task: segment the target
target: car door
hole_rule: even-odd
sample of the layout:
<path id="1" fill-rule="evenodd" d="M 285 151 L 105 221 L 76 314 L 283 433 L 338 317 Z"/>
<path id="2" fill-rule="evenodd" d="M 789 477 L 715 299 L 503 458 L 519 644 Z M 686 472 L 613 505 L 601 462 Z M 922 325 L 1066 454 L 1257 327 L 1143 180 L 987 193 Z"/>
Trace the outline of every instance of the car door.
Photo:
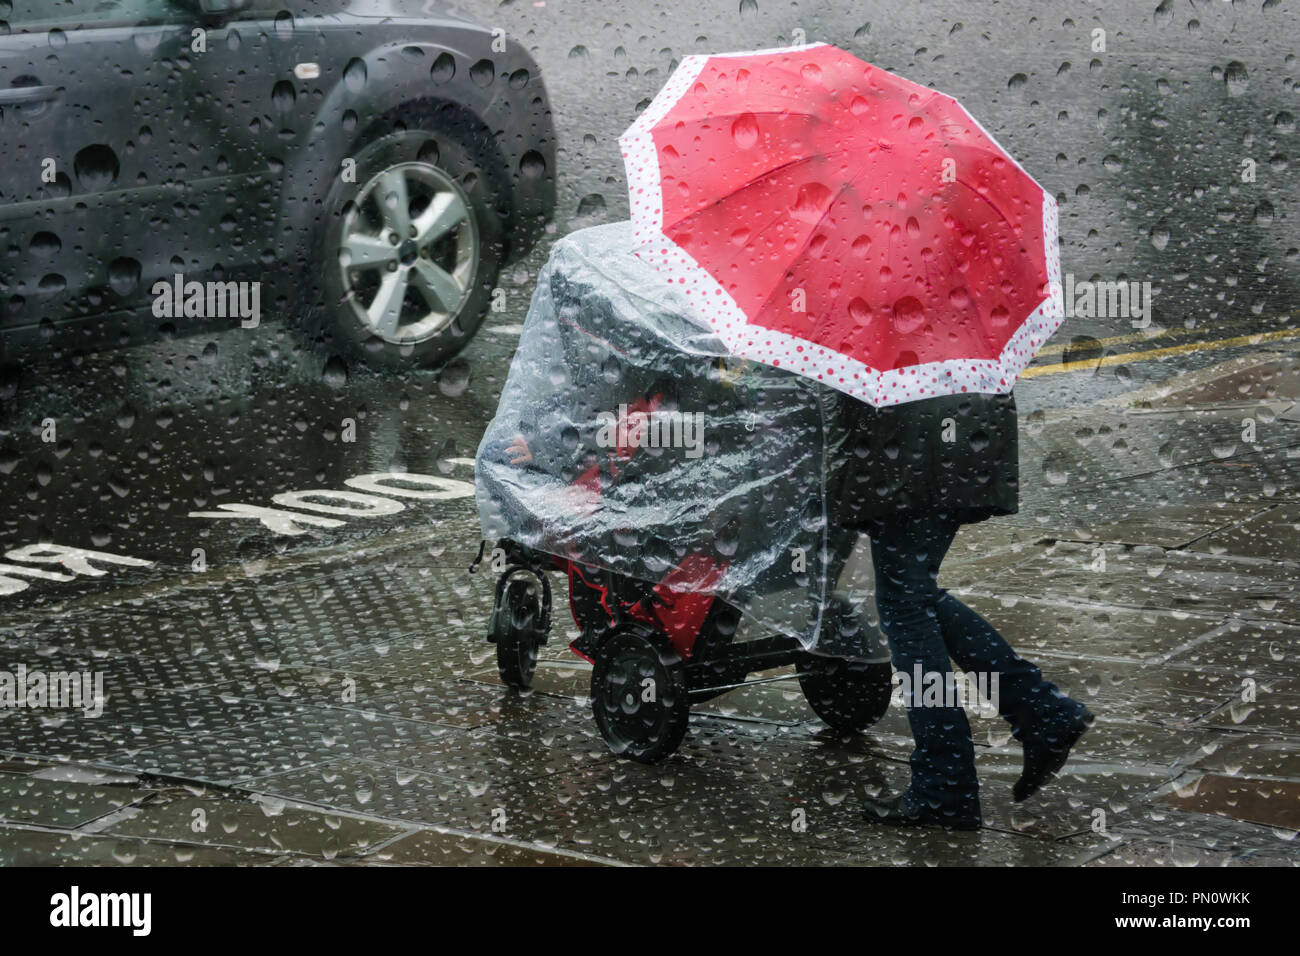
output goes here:
<path id="1" fill-rule="evenodd" d="M 173 270 L 188 246 L 186 180 L 195 162 L 183 131 L 175 121 L 179 79 L 186 68 L 189 15 L 169 0 L 13 0 L 5 30 L 0 31 L 0 150 L 7 160 L 0 169 L 0 326 L 6 333 L 49 329 L 89 318 L 109 332 L 117 331 L 109 317 L 147 301 L 152 280 Z"/>
<path id="2" fill-rule="evenodd" d="M 260 282 L 275 271 L 270 264 L 286 256 L 277 232 L 280 211 L 277 201 L 279 180 L 296 144 L 297 125 L 312 104 L 300 102 L 294 71 L 298 49 L 313 42 L 312 31 L 297 28 L 280 0 L 253 0 L 226 14 L 201 14 L 199 0 L 172 0 L 187 12 L 186 29 L 192 47 L 176 86 L 176 117 L 186 131 L 186 147 L 194 157 L 188 181 L 192 243 L 186 265 L 196 273 Z"/>

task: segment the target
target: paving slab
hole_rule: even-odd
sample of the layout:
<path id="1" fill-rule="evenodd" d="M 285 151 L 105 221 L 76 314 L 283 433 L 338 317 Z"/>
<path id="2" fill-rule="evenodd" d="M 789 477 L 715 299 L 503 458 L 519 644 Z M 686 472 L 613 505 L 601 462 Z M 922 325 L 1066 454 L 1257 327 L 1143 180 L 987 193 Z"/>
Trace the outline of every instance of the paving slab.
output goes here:
<path id="1" fill-rule="evenodd" d="M 1300 447 L 1280 447 L 1237 454 L 1227 459 L 1208 459 L 1154 472 L 1107 481 L 1058 486 L 1042 481 L 1022 481 L 1021 507 L 1017 514 L 994 519 L 998 524 L 1020 526 L 1046 537 L 1092 540 L 1089 529 L 1167 507 L 1204 505 L 1207 509 L 1220 503 L 1259 506 L 1279 501 L 1300 499 Z"/>
<path id="2" fill-rule="evenodd" d="M 1227 554 L 1285 562 L 1295 565 L 1300 564 L 1300 505 L 1285 503 L 1255 514 L 1241 521 L 1207 535 L 1188 546 L 1187 550 L 1205 552 L 1217 555 Z"/>
<path id="3" fill-rule="evenodd" d="M 1300 738 L 1300 694 L 1281 692 L 1270 694 L 1262 692 L 1257 700 L 1249 701 L 1236 700 L 1217 709 L 1204 718 L 1204 723 L 1210 727 Z"/>
<path id="4" fill-rule="evenodd" d="M 1164 663 L 1143 665 L 1128 662 L 1096 661 L 1075 658 L 1062 660 L 1044 657 L 1039 662 L 1051 680 L 1066 693 L 1086 703 L 1093 711 L 1162 723 L 1190 723 L 1239 698 L 1246 684 L 1258 695 L 1265 696 L 1289 686 L 1289 679 L 1227 672 L 1212 672 Z"/>
<path id="5" fill-rule="evenodd" d="M 278 854 L 180 844 L 153 842 L 130 838 L 72 832 L 67 833 L 0 827 L 0 865 L 13 867 L 60 866 L 120 867 L 125 866 L 222 866 L 273 865 L 283 859 Z"/>
<path id="6" fill-rule="evenodd" d="M 986 582 L 977 594 L 974 589 L 955 592 L 961 600 L 992 623 L 1013 647 L 1031 657 L 1034 650 L 1093 659 L 1143 661 L 1154 660 L 1222 626 L 1225 617 L 1155 609 L 1126 608 L 1096 603 L 1048 602 L 1037 596 L 1022 597 L 1018 594 L 997 595 L 990 593 Z M 1020 581 L 1015 589 L 1019 592 L 1032 590 L 1033 581 Z"/>
<path id="7" fill-rule="evenodd" d="M 1300 624 L 1300 592 L 1294 570 L 1276 562 L 1156 548 L 1128 548 L 1110 545 L 1093 546 L 1062 541 L 1015 569 L 1014 574 L 1001 572 L 990 575 L 974 592 L 989 597 L 1027 596 L 1049 603 L 1072 605 L 1086 604 L 1214 616 L 1221 615 Z"/>
<path id="8" fill-rule="evenodd" d="M 613 818 L 597 817 L 575 823 L 561 835 L 560 847 L 613 856 L 631 863 L 646 865 L 707 866 L 852 866 L 876 859 L 861 848 L 830 842 L 834 830 L 817 819 L 804 830 L 796 830 L 793 816 L 760 802 L 745 805 L 731 799 L 723 809 L 689 802 L 675 803 Z"/>
<path id="9" fill-rule="evenodd" d="M 490 834 L 554 847 L 558 828 L 553 817 L 553 808 L 573 799 L 574 794 L 565 788 L 565 778 L 559 775 L 521 782 L 487 785 L 381 764 L 365 759 L 349 758 L 304 769 L 246 781 L 242 786 L 250 792 L 359 813 L 392 821 L 449 827 L 471 834 Z"/>
<path id="10" fill-rule="evenodd" d="M 1300 399 L 1300 358 L 1287 352 L 1260 352 L 1234 358 L 1205 369 L 1200 369 L 1179 375 L 1167 381 L 1144 387 L 1111 400 L 1105 404 L 1122 404 L 1157 410 L 1201 407 L 1211 405 L 1222 407 L 1257 406 L 1263 403 L 1274 403 Z"/>
<path id="11" fill-rule="evenodd" d="M 1300 782 L 1300 749 L 1292 739 L 1234 735 L 1224 738 L 1222 743 L 1211 752 L 1200 757 L 1192 766 L 1197 769 L 1212 771 L 1223 777 L 1241 777 L 1257 779 L 1283 779 Z"/>
<path id="12" fill-rule="evenodd" d="M 599 764 L 610 763 L 616 759 L 601 742 L 584 751 L 548 746 L 540 742 L 517 737 L 513 738 L 486 731 L 450 730 L 444 734 L 425 737 L 377 757 L 378 762 L 467 781 L 504 783 L 553 775 Z"/>
<path id="13" fill-rule="evenodd" d="M 613 864 L 613 860 L 602 861 L 593 857 L 504 841 L 497 841 L 434 830 L 418 830 L 393 841 L 383 847 L 364 855 L 363 863 L 405 866 L 570 866 L 587 867 Z"/>
<path id="14" fill-rule="evenodd" d="M 1300 445 L 1300 428 L 1281 420 L 1257 431 L 1255 443 L 1242 442 L 1241 412 L 1236 408 L 1224 409 L 1208 408 L 1140 414 L 1130 410 L 1111 411 L 1091 405 L 1085 408 L 1052 409 L 1037 421 L 1027 421 L 1020 431 L 1020 454 L 1025 482 L 1062 489 L 1072 485 L 1094 485 L 1208 461 L 1227 460 L 1242 454 Z"/>
<path id="15" fill-rule="evenodd" d="M 251 802 L 213 791 L 196 795 L 187 791 L 166 791 L 132 808 L 134 812 L 115 821 L 101 832 L 148 839 L 152 841 L 300 854 L 327 860 L 362 856 L 408 832 L 398 825 L 285 805 L 282 801 L 270 800 Z"/>
<path id="16" fill-rule="evenodd" d="M 423 680 L 436 681 L 460 679 L 495 662 L 495 649 L 475 627 L 457 630 L 431 630 L 425 634 L 409 636 L 383 644 L 370 645 L 328 658 L 328 667 L 354 673 L 369 673 L 382 678 L 412 682 Z M 542 651 L 548 653 L 553 649 L 549 646 Z M 558 643 L 553 631 L 552 643 Z M 486 616 L 482 624 L 486 628 Z"/>
<path id="17" fill-rule="evenodd" d="M 28 756 L 50 761 L 85 761 L 96 764 L 129 769 L 134 755 L 147 748 L 157 746 L 172 739 L 171 735 L 162 729 L 120 724 L 105 719 L 25 711 L 11 711 L 0 717 L 0 752 L 8 756 Z"/>
<path id="18" fill-rule="evenodd" d="M 1168 549 L 1185 548 L 1194 542 L 1219 530 L 1229 528 L 1272 507 L 1258 503 L 1234 503 L 1219 501 L 1190 506 L 1173 506 L 1150 509 L 1121 519 L 1079 528 L 1075 540 L 1136 546 L 1153 545 Z"/>
<path id="19" fill-rule="evenodd" d="M 439 731 L 418 721 L 392 719 L 362 712 L 354 713 L 339 709 L 305 707 L 297 712 L 243 728 L 240 738 L 180 735 L 161 745 L 141 750 L 131 758 L 129 765 L 145 774 L 188 780 L 227 787 L 247 779 L 311 766 L 335 759 L 341 754 L 377 754 Z"/>
<path id="20" fill-rule="evenodd" d="M 1300 781 L 1262 780 L 1239 776 L 1230 777 L 1212 773 L 1206 773 L 1185 782 L 1161 797 L 1159 802 L 1182 810 L 1215 814 L 1292 832 L 1300 831 Z"/>
<path id="21" fill-rule="evenodd" d="M 44 779 L 31 775 L 0 774 L 0 823 L 16 823 L 63 829 L 73 829 L 148 797 L 151 792 L 135 787 L 103 785 Z"/>
<path id="22" fill-rule="evenodd" d="M 104 704 L 104 717 L 134 729 L 148 728 L 170 734 L 181 734 L 233 736 L 249 725 L 292 712 L 292 705 L 276 701 L 267 702 L 238 698 L 222 692 L 223 684 L 207 688 L 182 691 L 154 690 L 144 687 L 132 687 L 108 691 Z"/>
<path id="23" fill-rule="evenodd" d="M 1183 867 L 1300 866 L 1294 855 L 1282 850 L 1269 851 L 1229 849 L 1209 849 L 1172 842 L 1134 841 L 1124 843 L 1082 864 L 1089 867 Z"/>
<path id="24" fill-rule="evenodd" d="M 1300 628 L 1278 623 L 1262 623 L 1229 619 L 1224 626 L 1200 640 L 1184 645 L 1168 656 L 1168 663 L 1208 670 L 1213 669 L 1235 674 L 1275 676 L 1296 674 L 1300 663 Z"/>

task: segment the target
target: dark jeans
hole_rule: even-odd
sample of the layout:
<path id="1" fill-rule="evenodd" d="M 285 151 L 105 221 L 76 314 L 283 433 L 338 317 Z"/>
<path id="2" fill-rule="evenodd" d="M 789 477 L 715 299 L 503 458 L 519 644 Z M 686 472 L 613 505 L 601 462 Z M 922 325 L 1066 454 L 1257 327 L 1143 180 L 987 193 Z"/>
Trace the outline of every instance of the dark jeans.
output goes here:
<path id="1" fill-rule="evenodd" d="M 876 580 L 876 598 L 881 627 L 889 641 L 895 669 L 912 678 L 919 663 L 922 674 L 939 673 L 946 685 L 951 672 L 950 658 L 970 675 L 997 675 L 999 713 L 1012 724 L 1012 733 L 1022 742 L 1049 742 L 1079 719 L 1084 706 L 1061 694 L 1032 663 L 1021 658 L 986 620 L 937 585 L 939 568 L 962 522 L 955 513 L 914 512 L 875 523 L 869 529 Z M 937 810 L 959 813 L 978 812 L 979 803 L 973 744 L 966 712 L 959 706 L 923 705 L 919 686 L 914 700 L 908 700 L 908 716 L 916 747 L 911 756 L 912 794 Z"/>

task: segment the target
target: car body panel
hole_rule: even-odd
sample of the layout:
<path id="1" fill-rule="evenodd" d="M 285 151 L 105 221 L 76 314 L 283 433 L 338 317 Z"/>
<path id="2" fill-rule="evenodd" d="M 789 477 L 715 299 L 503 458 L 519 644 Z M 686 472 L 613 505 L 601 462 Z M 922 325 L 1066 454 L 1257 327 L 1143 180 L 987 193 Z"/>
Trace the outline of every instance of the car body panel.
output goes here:
<path id="1" fill-rule="evenodd" d="M 283 280 L 293 272 L 321 200 L 344 160 L 364 146 L 377 121 L 423 105 L 445 105 L 476 117 L 495 145 L 494 189 L 499 190 L 509 259 L 519 258 L 537 240 L 555 205 L 555 147 L 548 100 L 536 66 L 523 47 L 438 4 L 364 0 L 345 4 L 261 2 L 229 15 L 204 15 L 191 0 L 122 0 L 135 15 L 86 23 L 24 20 L 21 8 L 36 9 L 37 0 L 16 0 L 9 35 L 0 35 L 0 97 L 33 97 L 29 103 L 0 102 L 0 146 L 8 161 L 0 172 L 0 326 L 10 352 L 52 339 L 67 326 L 78 330 L 57 340 L 87 347 L 134 340 L 163 324 L 183 333 L 207 327 L 192 320 L 160 322 L 150 312 L 153 283 L 179 272 L 190 278 Z M 319 76 L 300 79 L 294 67 L 317 63 Z M 50 161 L 57 175 L 51 184 L 40 181 Z"/>

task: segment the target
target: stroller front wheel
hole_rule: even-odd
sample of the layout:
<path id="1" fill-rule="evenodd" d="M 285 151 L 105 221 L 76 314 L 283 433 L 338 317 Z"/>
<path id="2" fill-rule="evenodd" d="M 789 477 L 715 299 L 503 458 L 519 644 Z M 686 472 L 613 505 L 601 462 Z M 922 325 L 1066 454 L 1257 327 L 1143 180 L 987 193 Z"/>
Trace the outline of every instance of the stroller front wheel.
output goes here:
<path id="1" fill-rule="evenodd" d="M 522 690 L 531 686 L 536 667 L 539 646 L 542 642 L 539 627 L 541 612 L 537 586 L 526 577 L 515 577 L 506 582 L 499 605 L 495 608 L 489 627 L 489 640 L 495 643 L 498 669 L 501 680 L 509 686 Z"/>
<path id="2" fill-rule="evenodd" d="M 643 763 L 655 763 L 674 753 L 685 734 L 689 717 L 689 704 L 684 665 L 667 641 L 648 627 L 632 623 L 622 627 L 604 640 L 596 651 L 591 680 L 592 708 L 597 727 L 614 754 Z"/>

